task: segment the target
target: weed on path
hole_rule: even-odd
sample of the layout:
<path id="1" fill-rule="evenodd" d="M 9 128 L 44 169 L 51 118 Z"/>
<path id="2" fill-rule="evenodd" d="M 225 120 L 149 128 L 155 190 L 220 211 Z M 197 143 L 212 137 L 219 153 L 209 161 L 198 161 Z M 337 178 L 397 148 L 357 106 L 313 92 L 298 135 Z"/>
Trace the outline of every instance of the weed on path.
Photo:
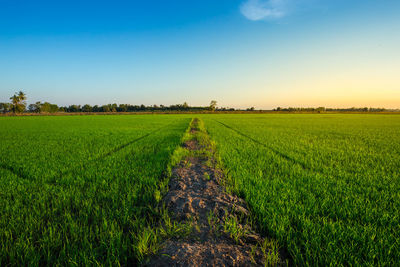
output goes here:
<path id="1" fill-rule="evenodd" d="M 243 200 L 235 196 L 228 194 L 220 184 L 223 180 L 223 172 L 219 169 L 215 156 L 215 147 L 209 138 L 200 119 L 194 119 L 184 138 L 182 150 L 185 155 L 182 160 L 172 171 L 172 176 L 169 186 L 169 191 L 164 198 L 164 203 L 170 213 L 173 220 L 190 224 L 192 229 L 185 235 L 168 239 L 162 244 L 159 252 L 146 264 L 150 266 L 224 266 L 284 265 L 281 259 L 277 243 L 274 241 L 263 239 L 253 230 L 246 204 Z"/>

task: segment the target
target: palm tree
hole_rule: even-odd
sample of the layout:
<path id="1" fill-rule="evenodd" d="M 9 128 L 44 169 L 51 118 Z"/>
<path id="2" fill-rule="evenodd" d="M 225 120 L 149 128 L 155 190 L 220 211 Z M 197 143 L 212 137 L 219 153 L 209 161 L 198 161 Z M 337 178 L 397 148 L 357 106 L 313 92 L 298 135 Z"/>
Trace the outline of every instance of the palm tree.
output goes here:
<path id="1" fill-rule="evenodd" d="M 25 109 L 26 104 L 24 101 L 26 100 L 26 96 L 22 91 L 18 91 L 20 92 L 16 93 L 10 98 L 12 106 L 12 110 L 15 114 L 17 112 L 19 113 L 24 111 Z"/>
<path id="2" fill-rule="evenodd" d="M 16 94 L 10 98 L 12 106 L 12 109 L 13 113 L 16 113 L 18 102 L 19 104 L 19 98 Z"/>
<path id="3" fill-rule="evenodd" d="M 18 95 L 20 102 L 21 102 L 25 101 L 27 97 L 26 96 L 24 92 L 20 91 L 19 91 Z"/>

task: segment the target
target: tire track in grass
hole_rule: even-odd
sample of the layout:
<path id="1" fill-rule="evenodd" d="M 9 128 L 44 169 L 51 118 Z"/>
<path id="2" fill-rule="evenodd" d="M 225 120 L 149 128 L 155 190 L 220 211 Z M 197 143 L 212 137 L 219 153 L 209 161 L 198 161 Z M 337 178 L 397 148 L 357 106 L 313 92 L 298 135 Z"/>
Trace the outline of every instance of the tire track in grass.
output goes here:
<path id="1" fill-rule="evenodd" d="M 227 128 L 248 139 L 259 145 L 260 145 L 270 150 L 284 159 L 294 164 L 296 164 L 300 166 L 303 170 L 310 171 L 323 175 L 325 174 L 322 171 L 312 168 L 308 166 L 302 162 L 299 161 L 294 158 L 287 155 L 263 143 L 244 133 L 232 127 L 217 120 L 213 120 L 215 121 Z"/>
<path id="2" fill-rule="evenodd" d="M 103 160 L 108 157 L 141 140 L 146 138 L 153 134 L 154 134 L 169 126 L 174 123 L 170 123 L 165 126 L 159 128 L 146 134 L 141 136 L 126 143 L 115 147 L 109 151 L 92 160 L 90 160 L 83 164 L 81 170 L 86 168 L 92 164 L 100 160 Z M 23 169 L 18 167 L 8 165 L 4 163 L 0 163 L 0 168 L 1 168 L 12 173 L 18 177 L 22 179 L 30 180 L 31 181 L 35 179 L 23 171 Z M 58 179 L 73 172 L 78 167 L 73 167 L 63 172 L 60 172 L 57 176 Z M 50 180 L 55 180 L 56 177 L 50 177 L 49 181 Z M 48 183 L 54 183 L 53 181 Z"/>
<path id="3" fill-rule="evenodd" d="M 308 166 L 304 163 L 297 160 L 265 144 L 255 139 L 250 136 L 245 134 L 234 128 L 219 121 L 215 120 L 213 120 L 219 123 L 225 127 L 250 140 L 268 149 L 277 154 L 286 160 L 301 166 L 303 170 L 316 173 L 322 175 L 329 175 L 329 172 L 324 169 L 316 169 Z M 355 175 L 356 171 L 347 170 L 341 171 L 344 172 L 349 175 Z M 324 166 L 324 167 L 329 168 L 329 166 L 325 165 Z"/>
<path id="4" fill-rule="evenodd" d="M 0 168 L 1 168 L 6 171 L 8 171 L 20 178 L 30 180 L 32 180 L 31 177 L 24 172 L 21 168 L 10 166 L 4 163 L 0 163 Z"/>
<path id="5" fill-rule="evenodd" d="M 130 145 L 148 137 L 151 135 L 156 133 L 162 130 L 163 129 L 167 128 L 172 125 L 174 124 L 172 123 L 170 123 L 157 129 L 139 137 L 128 142 L 124 144 L 118 146 L 112 149 L 108 152 L 92 160 L 92 161 L 96 161 L 104 159 L 121 150 L 129 146 Z"/>
<path id="6" fill-rule="evenodd" d="M 100 160 L 103 160 L 112 155 L 135 143 L 144 139 L 174 124 L 170 123 L 168 124 L 148 133 L 141 136 L 130 141 L 126 143 L 115 147 L 109 151 L 93 159 L 88 161 L 82 165 L 80 170 L 84 170 L 86 169 L 92 164 Z M 77 169 L 77 167 L 73 167 L 61 173 L 60 176 L 61 177 L 71 173 Z"/>
<path id="7" fill-rule="evenodd" d="M 106 158 L 129 146 L 130 145 L 135 143 L 143 139 L 144 139 L 152 134 L 156 133 L 155 132 L 151 132 L 144 135 L 130 141 L 126 143 L 116 147 L 112 149 L 108 152 L 92 160 L 93 161 L 101 160 Z"/>

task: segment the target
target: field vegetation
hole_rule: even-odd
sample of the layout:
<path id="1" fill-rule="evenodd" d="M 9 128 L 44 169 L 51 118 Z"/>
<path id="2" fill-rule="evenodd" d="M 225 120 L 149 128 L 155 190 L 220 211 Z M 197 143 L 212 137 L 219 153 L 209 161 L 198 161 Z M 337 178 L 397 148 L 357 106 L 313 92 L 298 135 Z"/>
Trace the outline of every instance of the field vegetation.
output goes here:
<path id="1" fill-rule="evenodd" d="M 172 220 L 159 204 L 166 191 L 171 168 L 184 154 L 180 145 L 193 117 L 199 117 L 217 148 L 217 154 L 226 174 L 225 184 L 228 190 L 245 199 L 251 211 L 251 219 L 262 234 L 278 241 L 279 245 L 289 256 L 290 262 L 296 265 L 343 266 L 396 266 L 400 260 L 400 115 L 329 114 L 188 114 L 183 115 L 85 116 L 25 117 L 0 117 L 0 265 L 130 265 L 139 263 L 157 250 L 157 245 L 165 236 L 182 235 L 190 231 L 190 226 Z"/>
<path id="2" fill-rule="evenodd" d="M 154 241 L 154 234 L 151 228 L 157 225 L 157 218 L 163 216 L 162 210 L 157 209 L 157 204 L 166 185 L 171 155 L 180 142 L 181 137 L 191 120 L 183 117 L 163 116 L 86 116 L 82 117 L 34 117 L 0 118 L 1 153 L 0 170 L 0 266 L 5 266 L 10 263 L 14 265 L 120 265 L 135 264 L 147 254 Z"/>
<path id="3" fill-rule="evenodd" d="M 379 115 L 231 115 L 203 116 L 205 124 L 212 138 L 216 141 L 219 153 L 228 175 L 230 189 L 247 201 L 263 233 L 276 238 L 287 250 L 296 265 L 342 266 L 346 265 L 361 266 L 396 266 L 400 260 L 400 117 Z"/>

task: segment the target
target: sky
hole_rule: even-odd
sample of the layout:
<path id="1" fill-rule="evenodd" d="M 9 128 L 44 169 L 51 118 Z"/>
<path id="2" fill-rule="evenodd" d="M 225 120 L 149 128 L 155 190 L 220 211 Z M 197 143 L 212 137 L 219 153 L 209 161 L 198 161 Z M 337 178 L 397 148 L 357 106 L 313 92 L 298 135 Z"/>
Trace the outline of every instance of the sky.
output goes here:
<path id="1" fill-rule="evenodd" d="M 168 105 L 186 102 L 193 106 L 205 106 L 215 99 L 221 107 L 269 109 L 279 107 L 365 107 L 400 108 L 400 0 L 189 0 L 104 1 L 62 0 L 53 1 L 35 0 L 0 0 L 0 102 L 6 102 L 15 91 L 22 90 L 28 95 L 28 103 L 48 101 L 59 105 L 123 103 L 153 105 Z"/>

